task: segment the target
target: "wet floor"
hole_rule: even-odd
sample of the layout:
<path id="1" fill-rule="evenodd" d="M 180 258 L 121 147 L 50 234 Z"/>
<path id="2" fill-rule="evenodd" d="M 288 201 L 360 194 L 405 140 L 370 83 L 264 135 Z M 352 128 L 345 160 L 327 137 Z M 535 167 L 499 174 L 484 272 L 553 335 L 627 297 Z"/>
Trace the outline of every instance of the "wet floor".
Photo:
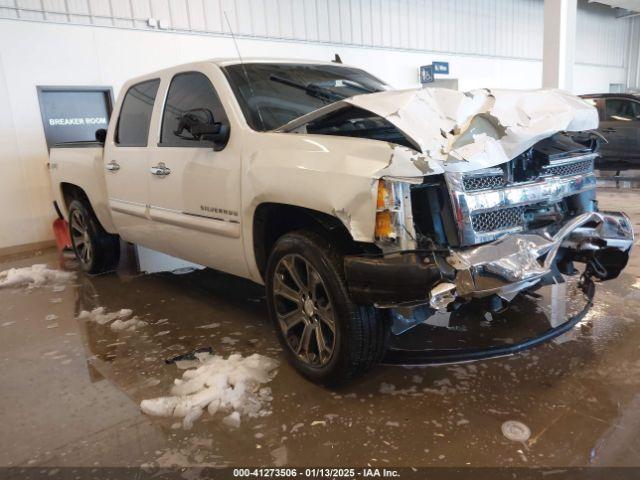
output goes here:
<path id="1" fill-rule="evenodd" d="M 598 286 L 593 307 L 573 330 L 549 343 L 517 355 L 472 363 L 414 368 L 380 366 L 356 383 L 338 391 L 325 390 L 302 379 L 285 363 L 268 320 L 262 287 L 211 271 L 181 274 L 78 276 L 60 285 L 0 289 L 0 466 L 279 465 L 310 466 L 640 466 L 640 280 L 640 255 L 637 250 L 622 277 Z M 164 359 L 207 346 L 220 355 L 256 353 L 282 361 L 271 386 L 270 415 L 255 418 L 243 417 L 238 429 L 223 423 L 224 414 L 204 415 L 188 430 L 174 418 L 148 417 L 139 408 L 141 400 L 166 395 L 182 371 Z M 568 303 L 553 301 L 558 292 L 549 290 L 540 299 L 522 298 L 517 309 L 495 316 L 475 314 L 425 327 L 431 343 L 499 340 L 508 343 L 539 324 L 554 323 L 580 308 L 580 294 Z M 127 308 L 148 324 L 130 331 L 115 331 L 107 325 L 76 318 L 81 312 L 101 307 L 108 313 Z M 640 229 L 640 192 L 604 190 L 599 193 L 601 209 L 624 209 Z M 42 263 L 61 268 L 55 251 L 3 260 L 0 270 Z M 519 421 L 531 431 L 527 441 L 512 441 L 502 432 L 504 422 Z"/>

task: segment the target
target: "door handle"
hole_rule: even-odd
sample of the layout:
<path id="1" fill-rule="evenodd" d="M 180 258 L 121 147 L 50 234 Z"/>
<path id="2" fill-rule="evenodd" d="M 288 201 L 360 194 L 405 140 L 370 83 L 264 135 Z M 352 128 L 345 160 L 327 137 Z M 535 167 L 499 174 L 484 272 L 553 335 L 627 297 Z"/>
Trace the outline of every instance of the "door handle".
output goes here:
<path id="1" fill-rule="evenodd" d="M 107 162 L 106 168 L 108 171 L 115 172 L 119 170 L 120 169 L 120 165 L 114 160 L 113 160 L 108 163 Z"/>
<path id="2" fill-rule="evenodd" d="M 171 169 L 167 167 L 166 166 L 162 161 L 155 166 L 150 168 L 150 172 L 154 175 L 163 177 L 168 175 L 171 173 Z"/>
<path id="3" fill-rule="evenodd" d="M 616 129 L 614 128 L 605 128 L 601 130 L 603 131 L 601 132 L 606 133 L 615 133 L 616 131 Z"/>

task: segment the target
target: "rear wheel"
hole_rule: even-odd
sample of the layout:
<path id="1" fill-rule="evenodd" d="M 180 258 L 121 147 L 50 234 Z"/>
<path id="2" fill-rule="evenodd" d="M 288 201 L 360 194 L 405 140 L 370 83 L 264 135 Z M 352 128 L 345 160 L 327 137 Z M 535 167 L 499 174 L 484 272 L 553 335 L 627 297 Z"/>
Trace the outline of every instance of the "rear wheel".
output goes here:
<path id="1" fill-rule="evenodd" d="M 113 270 L 117 265 L 119 258 L 119 237 L 106 232 L 102 227 L 92 211 L 82 202 L 74 199 L 69 206 L 69 228 L 73 248 L 83 270 L 88 273 L 95 274 Z"/>
<path id="2" fill-rule="evenodd" d="M 323 237 L 313 232 L 302 231 L 287 234 L 280 238 L 271 253 L 267 269 L 267 297 L 269 312 L 279 339 L 291 364 L 306 377 L 318 383 L 333 385 L 343 383 L 367 371 L 380 361 L 384 353 L 388 334 L 387 324 L 373 307 L 356 305 L 349 298 L 342 271 L 342 258 Z"/>

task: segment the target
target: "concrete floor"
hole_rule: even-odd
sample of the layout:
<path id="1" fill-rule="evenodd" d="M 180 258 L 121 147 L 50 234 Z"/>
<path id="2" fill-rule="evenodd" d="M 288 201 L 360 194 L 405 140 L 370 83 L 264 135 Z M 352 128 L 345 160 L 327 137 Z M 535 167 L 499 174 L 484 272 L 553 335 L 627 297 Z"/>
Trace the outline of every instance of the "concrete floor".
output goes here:
<path id="1" fill-rule="evenodd" d="M 261 287 L 211 271 L 184 274 L 78 276 L 64 288 L 0 289 L 0 409 L 3 413 L 0 431 L 0 466 L 108 466 L 171 465 L 418 466 L 640 466 L 640 255 L 637 250 L 622 277 L 598 286 L 593 309 L 571 332 L 552 342 L 515 356 L 459 365 L 413 368 L 381 366 L 356 383 L 339 391 L 326 390 L 303 380 L 284 361 L 270 385 L 273 390 L 272 414 L 259 419 L 245 419 L 237 430 L 221 424 L 220 416 L 203 416 L 190 431 L 175 427 L 175 419 L 150 418 L 139 411 L 141 399 L 164 395 L 180 372 L 163 359 L 203 346 L 211 346 L 217 354 L 256 352 L 283 360 L 268 319 Z M 500 318 L 455 324 L 454 328 L 431 331 L 436 340 L 454 331 L 483 342 L 489 337 L 512 335 L 571 307 L 557 301 L 544 306 L 545 296 L 536 307 L 531 299 Z M 128 307 L 151 325 L 136 332 L 117 333 L 103 326 L 76 319 L 79 312 L 103 305 L 109 312 Z M 604 190 L 599 193 L 601 209 L 623 209 L 640 226 L 640 192 Z M 0 269 L 42 263 L 60 267 L 56 252 L 45 252 L 25 258 L 4 259 Z M 523 444 L 505 438 L 500 427 L 507 420 L 518 420 L 531 428 L 531 438 Z M 222 324 L 214 329 L 196 328 L 214 322 Z"/>

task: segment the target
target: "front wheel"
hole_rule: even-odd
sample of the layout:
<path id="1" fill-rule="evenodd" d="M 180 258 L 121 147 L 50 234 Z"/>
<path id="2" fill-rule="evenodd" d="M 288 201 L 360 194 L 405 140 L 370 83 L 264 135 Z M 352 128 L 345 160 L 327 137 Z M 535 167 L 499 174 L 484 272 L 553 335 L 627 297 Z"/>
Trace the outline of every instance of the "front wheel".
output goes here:
<path id="1" fill-rule="evenodd" d="M 73 200 L 69 207 L 69 227 L 73 249 L 83 271 L 93 274 L 103 273 L 114 269 L 117 265 L 119 258 L 119 237 L 106 232 L 101 225 L 90 208 L 79 200 Z"/>
<path id="2" fill-rule="evenodd" d="M 301 231 L 287 234 L 280 238 L 271 252 L 266 272 L 267 299 L 270 316 L 274 324 L 278 338 L 291 364 L 304 376 L 315 382 L 328 385 L 341 384 L 367 371 L 380 361 L 385 351 L 388 330 L 386 322 L 373 307 L 355 305 L 348 296 L 343 273 L 342 258 L 323 237 L 313 232 Z"/>

